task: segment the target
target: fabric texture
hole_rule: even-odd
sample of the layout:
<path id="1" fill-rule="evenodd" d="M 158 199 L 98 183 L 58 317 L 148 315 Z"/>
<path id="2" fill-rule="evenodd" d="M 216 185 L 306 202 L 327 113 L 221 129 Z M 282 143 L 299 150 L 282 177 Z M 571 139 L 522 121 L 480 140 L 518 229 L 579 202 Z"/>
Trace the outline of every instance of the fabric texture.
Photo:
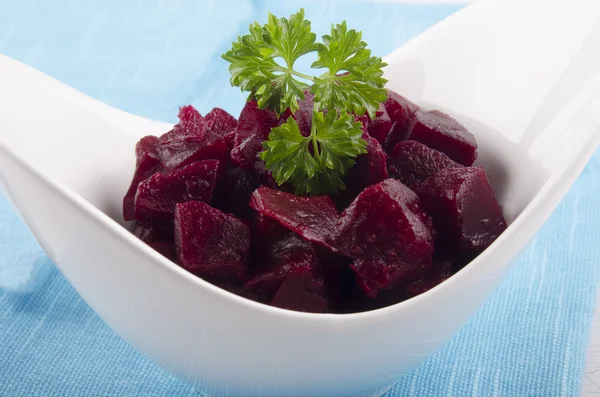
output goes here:
<path id="1" fill-rule="evenodd" d="M 246 95 L 229 86 L 227 66 L 220 57 L 237 35 L 243 34 L 252 20 L 264 21 L 267 12 L 285 16 L 303 6 L 317 33 L 325 33 L 331 23 L 346 19 L 349 26 L 361 30 L 374 53 L 385 54 L 463 6 L 351 1 L 264 1 L 235 0 L 225 6 L 219 1 L 126 1 L 32 0 L 19 2 L 0 0 L 0 52 L 30 65 L 102 101 L 142 116 L 174 122 L 178 106 L 193 103 L 203 114 L 216 105 L 238 115 Z M 444 349 L 399 382 L 386 396 L 578 396 L 599 276 L 600 240 L 600 154 L 596 154 L 562 203 L 485 306 Z M 0 397 L 69 396 L 201 396 L 198 391 L 162 370 L 125 343 L 93 313 L 47 258 L 9 203 L 0 196 Z"/>

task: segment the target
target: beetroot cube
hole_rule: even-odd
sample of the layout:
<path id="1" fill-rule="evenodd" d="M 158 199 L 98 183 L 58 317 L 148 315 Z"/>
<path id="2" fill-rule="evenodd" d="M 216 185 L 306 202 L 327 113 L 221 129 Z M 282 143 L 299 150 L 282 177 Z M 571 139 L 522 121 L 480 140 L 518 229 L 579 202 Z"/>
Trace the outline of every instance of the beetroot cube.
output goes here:
<path id="1" fill-rule="evenodd" d="M 416 114 L 419 108 L 418 106 L 402 96 L 393 91 L 388 90 L 388 98 L 384 104 L 384 106 L 392 124 L 389 133 L 384 142 L 383 145 L 386 150 L 390 150 L 394 148 L 397 143 L 408 138 L 411 130 L 416 120 Z"/>
<path id="2" fill-rule="evenodd" d="M 174 229 L 175 233 L 175 246 L 180 266 L 194 274 L 206 279 L 237 283 L 243 282 L 247 272 L 246 263 L 250 247 L 250 230 L 246 224 L 233 216 L 224 213 L 200 201 L 189 201 L 176 205 Z"/>
<path id="3" fill-rule="evenodd" d="M 180 122 L 170 131 L 164 134 L 159 138 L 157 147 L 162 163 L 169 169 L 175 169 L 201 160 L 214 159 L 224 161 L 228 160 L 230 148 L 234 137 L 234 133 L 227 133 L 227 123 L 231 123 L 231 120 L 223 120 L 224 115 L 217 116 L 217 111 L 207 122 L 191 105 L 180 109 Z"/>
<path id="4" fill-rule="evenodd" d="M 284 227 L 274 219 L 257 212 L 255 212 L 252 221 L 252 243 L 253 247 L 258 249 L 259 256 L 263 254 L 263 252 L 268 251 L 273 242 L 283 238 L 290 234 L 295 234 L 292 231 Z"/>
<path id="5" fill-rule="evenodd" d="M 250 197 L 253 191 L 257 189 L 260 185 L 261 181 L 260 175 L 252 169 L 245 169 L 238 167 L 234 167 L 227 170 L 219 179 L 212 203 L 213 206 L 223 211 L 244 219 L 249 218 L 253 210 L 249 207 Z"/>
<path id="6" fill-rule="evenodd" d="M 270 304 L 274 306 L 286 309 L 304 312 L 322 313 L 327 311 L 328 304 L 326 299 L 320 293 L 322 286 L 314 281 L 311 277 L 306 276 L 304 277 L 288 277 L 281 285 Z"/>
<path id="7" fill-rule="evenodd" d="M 143 221 L 137 221 L 134 229 L 133 234 L 159 253 L 171 260 L 175 259 L 174 240 L 174 233 L 172 225 Z"/>
<path id="8" fill-rule="evenodd" d="M 192 200 L 210 202 L 216 183 L 219 166 L 219 160 L 207 160 L 196 162 L 168 173 L 156 173 L 148 179 L 139 184 L 135 200 L 135 218 L 159 221 L 172 221 L 176 203 L 181 203 Z"/>
<path id="9" fill-rule="evenodd" d="M 362 137 L 367 143 L 366 153 L 357 156 L 355 165 L 349 169 L 344 179 L 348 193 L 352 199 L 367 187 L 380 182 L 388 178 L 388 172 L 386 164 L 386 155 L 376 139 L 364 133 Z"/>
<path id="10" fill-rule="evenodd" d="M 239 117 L 237 129 L 234 140 L 233 148 L 231 152 L 231 159 L 234 164 L 244 168 L 253 168 L 256 162 L 260 161 L 258 155 L 263 149 L 261 143 L 267 139 L 272 127 L 282 124 L 274 112 L 267 109 L 259 109 L 256 100 L 250 100 L 244 107 Z"/>
<path id="11" fill-rule="evenodd" d="M 421 280 L 410 284 L 404 287 L 408 298 L 419 295 L 431 289 L 447 279 L 452 275 L 452 268 L 453 260 L 447 258 L 435 260 L 431 268 Z"/>
<path id="12" fill-rule="evenodd" d="M 318 261 L 317 248 L 311 243 L 303 239 L 295 233 L 284 229 L 284 233 L 267 242 L 263 242 L 261 249 L 254 258 L 257 267 L 253 270 L 253 275 L 245 285 L 245 289 L 256 292 L 265 301 L 270 301 L 280 287 L 283 281 L 291 277 L 299 277 L 313 280 L 314 284 L 320 284 L 320 294 L 324 295 L 323 282 L 320 266 Z"/>
<path id="13" fill-rule="evenodd" d="M 224 110 L 219 108 L 214 108 L 205 116 L 204 121 L 205 124 L 204 127 L 211 135 L 215 135 L 224 136 L 228 134 L 232 133 L 236 130 L 237 126 L 237 120 L 231 115 Z"/>
<path id="14" fill-rule="evenodd" d="M 358 283 L 373 298 L 380 290 L 414 282 L 430 264 L 434 250 L 431 220 L 421 207 L 418 196 L 403 184 L 393 179 L 388 179 L 364 190 L 344 212 L 338 224 L 338 233 L 335 240 L 336 245 L 340 252 L 354 259 L 352 267 L 356 274 Z"/>
<path id="15" fill-rule="evenodd" d="M 385 108 L 384 104 L 381 104 L 374 118 L 367 123 L 367 130 L 370 136 L 374 138 L 381 144 L 383 144 L 389 134 L 393 124 Z"/>
<path id="16" fill-rule="evenodd" d="M 145 180 L 155 173 L 163 170 L 157 150 L 157 146 L 158 138 L 154 136 L 146 136 L 139 141 L 136 146 L 136 167 L 131 184 L 123 200 L 123 216 L 125 221 L 130 221 L 134 219 L 134 202 L 136 193 L 139 183 Z"/>
<path id="17" fill-rule="evenodd" d="M 441 170 L 447 168 L 464 167 L 452 160 L 446 154 L 430 148 L 416 141 L 402 141 L 396 145 L 389 155 L 387 164 L 390 177 L 400 180 L 404 184 L 411 188 L 416 184 L 421 182 Z"/>
<path id="18" fill-rule="evenodd" d="M 326 196 L 310 197 L 301 197 L 288 193 L 264 187 L 260 187 L 252 194 L 249 206 L 262 214 L 274 219 L 287 228 L 297 233 L 308 241 L 312 241 L 332 250 L 336 251 L 332 243 L 339 215 L 330 197 Z"/>
<path id="19" fill-rule="evenodd" d="M 178 116 L 180 123 L 189 125 L 194 124 L 198 124 L 202 122 L 203 118 L 198 110 L 191 105 L 187 105 L 180 107 L 179 111 Z"/>
<path id="20" fill-rule="evenodd" d="M 431 111 L 418 111 L 416 121 L 411 131 L 409 139 L 417 141 L 422 143 L 429 147 L 445 153 L 452 159 L 457 162 L 466 166 L 471 166 L 477 157 L 477 144 L 475 138 L 465 127 L 452 117 L 436 110 Z"/>
<path id="21" fill-rule="evenodd" d="M 484 170 L 479 167 L 468 167 L 464 168 L 450 168 L 444 169 L 429 178 L 417 187 L 416 191 L 420 198 L 423 206 L 433 218 L 434 224 L 439 233 L 441 246 L 445 249 L 456 254 L 470 256 L 477 255 L 486 248 L 505 230 L 507 226 L 502 213 L 502 209 L 495 197 Z"/>

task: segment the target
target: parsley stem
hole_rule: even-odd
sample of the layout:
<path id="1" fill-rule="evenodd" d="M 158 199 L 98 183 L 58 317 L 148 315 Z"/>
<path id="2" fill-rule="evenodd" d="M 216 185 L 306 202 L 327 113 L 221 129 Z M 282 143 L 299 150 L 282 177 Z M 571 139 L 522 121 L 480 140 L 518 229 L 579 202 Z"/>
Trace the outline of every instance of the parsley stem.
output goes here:
<path id="1" fill-rule="evenodd" d="M 292 70 L 290 70 L 293 75 L 306 79 L 312 81 L 314 81 L 314 77 L 309 75 Z"/>
<path id="2" fill-rule="evenodd" d="M 311 133 L 309 137 L 309 139 L 311 139 L 313 147 L 313 157 L 318 160 L 320 156 L 318 144 L 317 140 L 317 136 L 315 123 L 313 123 L 311 127 Z"/>

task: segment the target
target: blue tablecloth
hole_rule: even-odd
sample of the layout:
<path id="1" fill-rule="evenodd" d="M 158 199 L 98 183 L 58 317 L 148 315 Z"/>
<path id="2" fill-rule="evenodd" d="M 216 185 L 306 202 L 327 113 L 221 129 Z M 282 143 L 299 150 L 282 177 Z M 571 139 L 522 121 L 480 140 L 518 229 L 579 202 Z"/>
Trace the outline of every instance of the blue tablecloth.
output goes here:
<path id="1" fill-rule="evenodd" d="M 179 105 L 192 103 L 204 113 L 217 105 L 237 114 L 246 96 L 229 86 L 226 64 L 218 58 L 236 36 L 243 33 L 254 19 L 264 20 L 267 11 L 284 16 L 303 6 L 317 33 L 325 33 L 330 23 L 346 19 L 350 26 L 364 31 L 364 37 L 376 54 L 385 54 L 461 7 L 453 5 L 429 5 L 352 1 L 267 1 L 237 0 L 225 5 L 218 1 L 128 1 L 32 0 L 19 2 L 0 0 L 0 52 L 29 64 L 86 93 L 121 109 L 156 119 L 174 122 Z M 600 239 L 600 156 L 595 156 L 571 191 L 498 290 L 468 326 L 439 353 L 403 379 L 387 396 L 578 396 L 599 275 Z M 0 196 L 0 396 L 196 396 L 201 394 L 156 366 L 127 345 L 98 318 L 57 271 L 6 202 Z"/>

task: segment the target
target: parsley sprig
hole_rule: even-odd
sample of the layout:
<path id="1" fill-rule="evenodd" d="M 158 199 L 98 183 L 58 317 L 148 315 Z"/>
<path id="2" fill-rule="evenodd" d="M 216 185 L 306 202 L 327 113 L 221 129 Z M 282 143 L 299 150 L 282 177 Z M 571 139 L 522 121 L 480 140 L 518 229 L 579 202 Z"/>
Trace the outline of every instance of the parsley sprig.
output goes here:
<path id="1" fill-rule="evenodd" d="M 314 107 L 311 132 L 308 137 L 303 137 L 294 118 L 290 116 L 283 125 L 272 129 L 267 141 L 263 142 L 264 151 L 259 154 L 279 185 L 289 181 L 295 186 L 297 194 L 309 194 L 314 195 L 332 193 L 345 188 L 342 178 L 355 163 L 354 158 L 358 155 L 366 152 L 366 143 L 362 138 L 361 124 L 355 121 L 352 114 L 374 116 L 379 104 L 387 99 L 382 69 L 386 64 L 378 57 L 372 56 L 360 32 L 347 28 L 346 22 L 332 26 L 331 33 L 322 37 L 323 43 L 317 43 L 309 21 L 304 19 L 304 9 L 286 18 L 279 18 L 270 14 L 264 26 L 256 22 L 250 26 L 249 34 L 240 37 L 222 57 L 230 63 L 231 84 L 249 92 L 249 99 L 255 99 L 259 107 L 272 109 L 280 117 L 288 108 L 293 113 L 299 109 L 299 101 L 304 100 L 307 88 L 314 96 Z M 317 52 L 317 59 L 310 68 L 326 70 L 319 76 L 310 76 L 294 69 L 295 62 L 302 56 L 312 52 Z"/>

